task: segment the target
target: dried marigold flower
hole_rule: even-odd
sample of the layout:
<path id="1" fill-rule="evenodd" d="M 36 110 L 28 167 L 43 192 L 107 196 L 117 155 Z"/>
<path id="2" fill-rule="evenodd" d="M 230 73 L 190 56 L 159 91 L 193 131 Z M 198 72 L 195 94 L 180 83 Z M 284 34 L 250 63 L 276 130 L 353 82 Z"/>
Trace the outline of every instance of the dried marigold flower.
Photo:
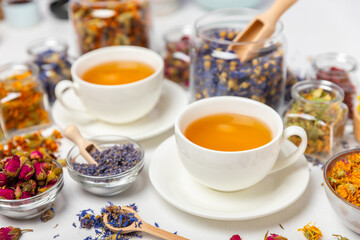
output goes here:
<path id="1" fill-rule="evenodd" d="M 320 229 L 313 225 L 311 226 L 310 224 L 312 223 L 309 223 L 301 229 L 298 229 L 298 231 L 301 231 L 303 233 L 307 240 L 318 240 L 322 237 L 322 233 L 321 233 Z"/>

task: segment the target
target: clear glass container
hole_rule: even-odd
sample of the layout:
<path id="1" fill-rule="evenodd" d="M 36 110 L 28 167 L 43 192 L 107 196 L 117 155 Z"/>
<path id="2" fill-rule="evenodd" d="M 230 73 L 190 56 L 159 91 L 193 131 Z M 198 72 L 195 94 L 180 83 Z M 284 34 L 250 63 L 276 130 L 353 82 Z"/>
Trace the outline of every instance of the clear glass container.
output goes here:
<path id="1" fill-rule="evenodd" d="M 27 47 L 27 52 L 31 57 L 31 61 L 38 66 L 39 70 L 39 80 L 41 81 L 48 96 L 50 104 L 54 103 L 56 99 L 55 92 L 55 87 L 58 82 L 66 79 L 71 81 L 71 66 L 73 59 L 67 54 L 68 48 L 67 43 L 59 39 L 53 38 L 46 38 L 37 40 L 31 43 Z"/>
<path id="2" fill-rule="evenodd" d="M 81 54 L 85 53 L 92 50 L 107 46 L 122 45 L 132 45 L 145 47 L 149 47 L 150 13 L 148 0 L 71 0 L 69 4 L 69 11 L 76 35 L 78 43 L 79 50 Z"/>
<path id="3" fill-rule="evenodd" d="M 191 25 L 179 26 L 181 27 L 174 28 L 168 31 L 164 34 L 165 47 L 164 60 L 164 73 L 166 78 L 180 84 L 181 85 L 187 87 L 189 86 L 190 68 L 190 50 L 192 42 L 193 36 L 193 29 Z"/>
<path id="4" fill-rule="evenodd" d="M 29 219 L 38 216 L 50 208 L 63 187 L 64 183 L 64 176 L 63 178 L 64 172 L 59 177 L 58 181 L 50 188 L 46 191 L 40 194 L 33 196 L 29 198 L 21 199 L 14 200 L 0 199 L 0 214 L 1 214 L 10 218 L 19 219 Z M 57 167 L 62 168 L 55 160 L 54 163 Z"/>
<path id="5" fill-rule="evenodd" d="M 47 95 L 44 91 L 41 83 L 38 79 L 38 75 L 39 71 L 37 66 L 31 63 L 13 63 L 0 66 L 0 97 L 1 101 L 0 105 L 1 123 L 3 134 L 6 138 L 26 132 L 47 127 L 51 124 L 51 117 L 49 111 L 49 105 Z"/>
<path id="6" fill-rule="evenodd" d="M 311 79 L 326 80 L 334 83 L 340 86 L 344 91 L 345 95 L 344 99 L 344 103 L 348 106 L 349 110 L 349 118 L 353 119 L 353 112 L 354 108 L 353 103 L 355 101 L 355 97 L 357 85 L 357 79 L 356 74 L 358 66 L 357 60 L 351 56 L 341 53 L 332 52 L 330 53 L 324 53 L 314 57 L 311 63 L 311 69 L 309 74 L 309 78 Z"/>
<path id="7" fill-rule="evenodd" d="M 224 9 L 211 12 L 198 19 L 195 23 L 195 33 L 194 46 L 191 51 L 190 85 L 191 101 L 209 97 L 228 95 L 250 98 L 264 103 L 279 111 L 283 103 L 286 74 L 285 57 L 285 46 L 286 42 L 283 33 L 283 26 L 280 20 L 277 24 L 275 31 L 272 36 L 266 39 L 254 42 L 241 42 L 233 43 L 232 41 L 237 34 L 245 28 L 255 15 L 259 14 L 259 11 L 248 9 Z M 241 62 L 238 57 L 233 51 L 228 49 L 232 45 L 253 47 L 251 54 L 255 57 L 245 62 Z"/>
<path id="8" fill-rule="evenodd" d="M 320 80 L 309 80 L 300 82 L 294 85 L 292 89 L 292 95 L 293 99 L 290 103 L 285 113 L 284 118 L 285 126 L 298 125 L 306 130 L 308 139 L 308 145 L 305 154 L 312 156 L 323 162 L 325 162 L 333 153 L 334 148 L 341 142 L 348 114 L 348 107 L 343 103 L 344 97 L 344 91 L 337 85 L 328 81 Z M 291 137 L 291 139 L 295 144 L 299 144 L 301 140 L 296 137 Z"/>
<path id="9" fill-rule="evenodd" d="M 73 162 L 80 163 L 87 163 L 86 161 L 80 154 L 79 148 L 77 146 L 73 146 L 68 153 L 66 158 L 67 168 L 70 176 L 85 190 L 96 195 L 103 196 L 112 196 L 120 193 L 124 191 L 129 188 L 131 184 L 135 181 L 138 175 L 142 169 L 144 164 L 144 151 L 140 144 L 134 140 L 126 137 L 114 135 L 105 135 L 101 136 L 96 136 L 91 138 L 90 140 L 94 141 L 99 148 L 103 150 L 107 149 L 115 145 L 131 144 L 137 149 L 141 152 L 141 159 L 136 165 L 124 172 L 115 175 L 105 176 L 92 176 L 83 174 L 75 170 Z"/>

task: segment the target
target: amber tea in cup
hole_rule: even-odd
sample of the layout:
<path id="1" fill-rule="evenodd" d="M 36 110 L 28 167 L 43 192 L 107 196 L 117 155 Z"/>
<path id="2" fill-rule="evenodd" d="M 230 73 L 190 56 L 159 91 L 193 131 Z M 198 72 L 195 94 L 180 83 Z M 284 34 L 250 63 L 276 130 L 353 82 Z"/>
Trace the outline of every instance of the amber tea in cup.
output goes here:
<path id="1" fill-rule="evenodd" d="M 145 63 L 137 61 L 112 61 L 108 62 L 105 62 L 94 66 L 90 68 L 83 73 L 81 77 L 83 80 L 94 84 L 107 85 L 117 85 L 130 83 L 138 81 L 147 78 L 155 72 L 155 69 L 149 65 Z"/>
<path id="2" fill-rule="evenodd" d="M 242 151 L 257 148 L 266 144 L 272 140 L 271 132 L 268 126 L 262 121 L 254 117 L 233 113 L 221 113 L 206 116 L 198 119 L 191 123 L 189 125 L 186 129 L 184 134 L 187 139 L 200 146 L 209 149 L 219 151 Z"/>

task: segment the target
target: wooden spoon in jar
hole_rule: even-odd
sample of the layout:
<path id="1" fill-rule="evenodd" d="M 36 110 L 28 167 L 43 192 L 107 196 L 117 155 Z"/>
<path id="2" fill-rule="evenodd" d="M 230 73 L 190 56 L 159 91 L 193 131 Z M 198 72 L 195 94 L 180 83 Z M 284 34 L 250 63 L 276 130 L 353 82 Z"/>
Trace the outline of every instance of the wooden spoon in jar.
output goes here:
<path id="1" fill-rule="evenodd" d="M 162 239 L 173 240 L 190 240 L 172 233 L 166 231 L 151 225 L 143 221 L 137 213 L 136 211 L 129 207 L 123 206 L 122 205 L 121 210 L 125 213 L 131 213 L 139 220 L 136 222 L 134 222 L 130 225 L 126 227 L 119 228 L 111 226 L 108 222 L 108 213 L 104 214 L 103 219 L 103 221 L 106 227 L 112 231 L 117 233 L 117 232 L 121 231 L 121 234 L 125 234 L 133 232 L 139 232 L 139 231 L 148 233 L 154 236 L 156 236 Z"/>
<path id="2" fill-rule="evenodd" d="M 73 142 L 78 146 L 80 153 L 89 164 L 94 164 L 98 167 L 98 164 L 89 153 L 89 152 L 93 151 L 98 150 L 101 152 L 100 148 L 92 141 L 86 139 L 81 135 L 79 131 L 74 125 L 70 125 L 69 127 L 68 125 L 64 131 L 64 136 Z"/>
<path id="3" fill-rule="evenodd" d="M 276 0 L 270 8 L 264 13 L 258 15 L 248 24 L 246 28 L 239 33 L 233 40 L 233 42 L 254 42 L 262 40 L 267 38 L 271 36 L 275 30 L 276 24 L 279 18 L 288 8 L 294 4 L 298 0 Z M 256 56 L 255 52 L 257 49 L 262 47 L 263 43 L 259 44 L 230 45 L 227 50 L 228 51 L 233 50 L 241 61 L 245 62 Z"/>

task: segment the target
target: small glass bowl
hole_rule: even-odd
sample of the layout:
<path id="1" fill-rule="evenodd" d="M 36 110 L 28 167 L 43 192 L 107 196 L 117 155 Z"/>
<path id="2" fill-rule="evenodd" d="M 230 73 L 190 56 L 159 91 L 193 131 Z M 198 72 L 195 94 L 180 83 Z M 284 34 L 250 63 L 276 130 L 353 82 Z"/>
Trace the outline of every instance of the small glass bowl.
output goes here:
<path id="1" fill-rule="evenodd" d="M 116 145 L 133 144 L 135 148 L 139 149 L 141 153 L 141 158 L 140 162 L 130 169 L 122 173 L 114 175 L 106 176 L 93 176 L 87 175 L 80 173 L 73 168 L 73 164 L 76 160 L 77 163 L 87 163 L 86 161 L 80 154 L 79 148 L 76 145 L 72 147 L 67 155 L 66 159 L 67 167 L 69 174 L 75 181 L 79 183 L 82 188 L 87 191 L 96 195 L 103 196 L 112 196 L 120 193 L 124 191 L 130 187 L 131 183 L 133 183 L 138 175 L 142 169 L 144 164 L 144 151 L 140 144 L 134 140 L 123 136 L 109 135 L 103 135 L 90 138 L 90 140 L 94 141 L 101 150 L 106 149 Z"/>
<path id="2" fill-rule="evenodd" d="M 343 198 L 334 190 L 329 182 L 328 175 L 329 171 L 335 166 L 336 162 L 345 159 L 347 159 L 347 155 L 356 153 L 360 153 L 360 148 L 356 148 L 341 152 L 337 154 L 330 158 L 330 159 L 326 164 L 324 168 L 323 175 L 325 184 L 325 191 L 330 204 L 333 209 L 337 215 L 348 228 L 359 234 L 360 234 L 360 207 L 353 204 Z"/>
<path id="3" fill-rule="evenodd" d="M 29 219 L 38 216 L 50 208 L 53 202 L 55 201 L 56 197 L 63 187 L 64 183 L 63 176 L 63 172 L 60 176 L 58 181 L 48 190 L 38 195 L 29 198 L 16 200 L 12 200 L 0 199 L 0 214 L 4 215 L 11 218 L 20 219 Z M 62 168 L 55 160 L 54 162 L 58 168 Z"/>

